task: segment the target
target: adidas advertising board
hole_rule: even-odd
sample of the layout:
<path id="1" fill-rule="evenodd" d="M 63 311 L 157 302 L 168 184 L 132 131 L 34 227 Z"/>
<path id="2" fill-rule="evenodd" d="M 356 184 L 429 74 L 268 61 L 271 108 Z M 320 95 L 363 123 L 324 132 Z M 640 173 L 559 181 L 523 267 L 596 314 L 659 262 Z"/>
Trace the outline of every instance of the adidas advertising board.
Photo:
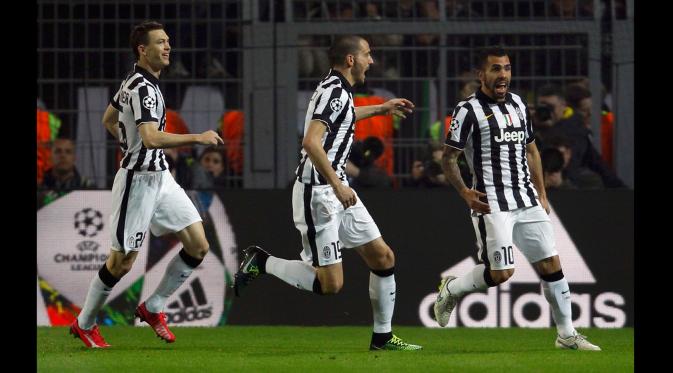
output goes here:
<path id="1" fill-rule="evenodd" d="M 554 211 L 551 216 L 564 273 L 570 285 L 574 323 L 578 327 L 608 327 L 633 326 L 634 320 L 634 223 L 633 190 L 590 191 L 574 190 L 548 192 Z M 386 242 L 395 252 L 396 302 L 392 324 L 433 327 L 437 325 L 431 318 L 432 304 L 442 274 L 462 275 L 477 263 L 476 237 L 468 209 L 461 197 L 447 189 L 358 190 L 358 195 L 376 222 Z M 245 325 L 371 325 L 372 317 L 368 291 L 370 273 L 360 257 L 354 250 L 343 248 L 342 253 L 344 277 L 344 287 L 335 297 L 316 297 L 313 293 L 300 291 L 271 276 L 264 276 L 251 284 L 241 298 L 236 298 L 227 323 Z M 458 326 L 493 327 L 550 327 L 553 322 L 545 299 L 541 292 L 539 279 L 532 267 L 518 251 L 514 249 L 516 269 L 513 278 L 506 283 L 489 291 L 467 295 L 449 319 Z M 301 249 L 301 239 L 292 221 L 291 191 L 228 191 L 221 194 L 241 248 L 254 243 L 278 257 L 297 260 Z M 270 307 L 277 308 L 278 303 L 282 305 L 282 312 L 266 312 Z"/>
<path id="2" fill-rule="evenodd" d="M 550 327 L 554 325 L 551 316 L 551 311 L 540 286 L 535 290 L 513 297 L 511 291 L 520 284 L 540 284 L 540 279 L 532 266 L 515 246 L 514 254 L 515 272 L 507 282 L 498 286 L 488 288 L 486 292 L 467 293 L 457 304 L 449 320 L 448 327 L 463 326 L 468 327 Z M 568 282 L 571 290 L 571 301 L 573 305 L 573 326 L 585 328 L 592 327 L 620 328 L 625 326 L 627 316 L 622 308 L 625 301 L 621 294 L 610 291 L 602 292 L 594 296 L 573 291 L 575 284 L 595 284 L 596 280 L 562 223 L 550 205 L 550 217 L 554 230 L 556 245 L 564 275 Z M 434 292 L 424 297 L 419 306 L 419 317 L 423 325 L 429 327 L 439 327 L 433 316 L 433 306 L 438 293 Z M 467 273 L 478 263 L 470 256 L 441 273 L 440 279 L 450 275 L 460 277 Z M 476 312 L 472 312 L 472 308 L 482 308 Z M 525 308 L 534 309 L 524 313 Z"/>
<path id="3" fill-rule="evenodd" d="M 164 311 L 169 325 L 192 326 L 214 326 L 218 324 L 224 306 L 225 288 L 224 268 L 216 256 L 209 253 L 202 262 L 167 301 Z M 167 266 L 172 259 L 183 246 L 178 242 L 173 248 L 166 253 L 161 260 L 146 273 L 142 293 L 142 299 L 149 297 L 160 282 Z M 136 325 L 146 326 L 147 324 L 136 319 Z"/>
<path id="4" fill-rule="evenodd" d="M 37 268 L 39 276 L 64 297 L 81 307 L 85 299 L 90 281 L 107 259 L 111 248 L 110 227 L 111 191 L 74 191 L 56 200 L 37 211 Z M 144 274 L 147 252 L 148 240 L 144 240 L 132 269 L 114 287 L 108 299 L 114 299 Z"/>
<path id="5" fill-rule="evenodd" d="M 342 251 L 345 286 L 336 297 L 317 297 L 309 292 L 302 292 L 268 275 L 252 283 L 241 298 L 234 298 L 228 287 L 238 266 L 238 252 L 250 244 L 257 244 L 280 258 L 299 259 L 301 239 L 292 221 L 291 194 L 289 190 L 228 190 L 206 197 L 189 193 L 201 213 L 211 249 L 200 270 L 195 271 L 167 302 L 166 313 L 174 312 L 173 325 L 371 325 L 371 306 L 368 294 L 369 272 L 357 253 L 347 248 Z M 575 327 L 608 327 L 633 326 L 634 318 L 634 252 L 633 191 L 553 191 L 548 194 L 554 208 L 551 218 L 564 273 L 570 286 Z M 461 275 L 477 263 L 474 230 L 464 200 L 444 189 L 431 190 L 362 190 L 358 192 L 396 256 L 395 273 L 397 296 L 393 321 L 394 325 L 437 325 L 431 318 L 431 309 L 441 276 L 448 274 Z M 76 214 L 88 208 L 100 211 L 104 218 L 109 214 L 110 193 L 88 191 L 69 194 L 38 210 L 38 280 L 44 303 L 38 301 L 38 318 L 43 303 L 52 325 L 67 325 L 78 311 L 95 270 L 71 270 L 63 263 L 54 264 L 54 255 L 68 249 L 59 241 L 69 241 L 70 249 L 78 254 L 77 244 L 82 241 L 100 239 L 107 255 L 109 243 L 107 220 L 99 233 L 97 215 L 87 209 L 76 229 Z M 450 325 L 473 327 L 548 327 L 554 324 L 540 288 L 539 278 L 518 250 L 513 250 L 516 268 L 513 278 L 501 286 L 465 296 L 451 316 Z M 133 268 L 141 273 L 130 278 L 126 286 L 115 286 L 116 296 L 108 298 L 103 323 L 107 325 L 134 325 L 133 310 L 154 289 L 167 263 L 180 249 L 178 241 L 169 235 L 158 237 L 149 235 L 137 263 Z M 87 272 L 86 276 L 73 280 L 77 272 Z M 267 312 L 281 304 L 283 312 Z M 211 275 L 217 278 L 215 285 L 208 279 Z"/>

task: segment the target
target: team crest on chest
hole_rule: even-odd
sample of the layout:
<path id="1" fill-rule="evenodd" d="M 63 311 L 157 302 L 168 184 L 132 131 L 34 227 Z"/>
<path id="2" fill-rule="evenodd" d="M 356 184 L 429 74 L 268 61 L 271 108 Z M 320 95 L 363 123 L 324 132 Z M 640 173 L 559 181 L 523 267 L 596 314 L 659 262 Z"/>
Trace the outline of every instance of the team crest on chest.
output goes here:
<path id="1" fill-rule="evenodd" d="M 524 118 L 523 114 L 518 106 L 516 108 L 515 106 L 515 110 L 517 114 L 517 115 L 521 122 L 524 122 Z"/>

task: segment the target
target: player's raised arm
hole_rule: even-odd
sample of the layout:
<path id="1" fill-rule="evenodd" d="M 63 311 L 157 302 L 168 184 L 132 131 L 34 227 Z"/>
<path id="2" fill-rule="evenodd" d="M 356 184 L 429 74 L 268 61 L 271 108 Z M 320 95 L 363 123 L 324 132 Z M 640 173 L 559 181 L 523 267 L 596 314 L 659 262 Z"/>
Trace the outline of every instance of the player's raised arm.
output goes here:
<path id="1" fill-rule="evenodd" d="M 378 115 L 394 115 L 402 118 L 406 118 L 406 115 L 411 114 L 415 105 L 411 101 L 404 98 L 396 98 L 379 105 L 372 105 L 356 107 L 355 109 L 356 117 L 359 120 Z"/>
<path id="2" fill-rule="evenodd" d="M 174 134 L 161 131 L 158 131 L 158 122 L 142 122 L 139 127 L 139 131 L 143 141 L 144 146 L 149 149 L 178 147 L 180 146 L 197 144 L 208 145 L 213 145 L 224 144 L 223 140 L 215 131 L 209 130 L 199 134 Z"/>

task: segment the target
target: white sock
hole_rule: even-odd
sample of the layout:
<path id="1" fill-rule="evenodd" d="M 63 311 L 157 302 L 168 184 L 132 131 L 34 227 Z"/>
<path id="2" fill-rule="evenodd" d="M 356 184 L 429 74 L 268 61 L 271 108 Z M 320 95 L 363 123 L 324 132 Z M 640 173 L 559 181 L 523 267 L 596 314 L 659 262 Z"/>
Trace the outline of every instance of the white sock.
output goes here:
<path id="1" fill-rule="evenodd" d="M 391 325 L 396 296 L 396 284 L 394 274 L 388 276 L 382 277 L 370 272 L 369 291 L 370 298 L 372 305 L 374 325 L 373 333 L 388 333 L 392 331 Z"/>
<path id="2" fill-rule="evenodd" d="M 553 282 L 541 281 L 544 295 L 551 307 L 552 315 L 556 325 L 558 334 L 563 338 L 566 338 L 575 334 L 576 332 L 572 324 L 571 305 L 571 301 L 568 282 L 565 278 Z"/>
<path id="3" fill-rule="evenodd" d="M 462 296 L 463 294 L 487 289 L 488 287 L 484 279 L 485 264 L 478 264 L 469 272 L 460 277 L 457 278 L 449 283 L 447 287 L 451 294 L 457 296 Z"/>
<path id="4" fill-rule="evenodd" d="M 161 281 L 154 292 L 145 302 L 146 307 L 149 312 L 155 313 L 162 312 L 165 306 L 167 300 L 187 279 L 193 271 L 194 268 L 185 263 L 178 252 L 167 267 L 163 277 Z"/>
<path id="5" fill-rule="evenodd" d="M 97 315 L 111 292 L 112 288 L 105 285 L 100 278 L 97 272 L 90 284 L 90 285 L 83 308 L 77 318 L 79 327 L 86 330 L 91 329 L 95 324 Z"/>
<path id="6" fill-rule="evenodd" d="M 302 290 L 313 291 L 313 284 L 316 277 L 316 270 L 310 265 L 302 261 L 296 260 L 288 260 L 271 256 L 268 256 L 265 267 L 266 272 L 273 275 L 282 280 L 290 285 Z"/>

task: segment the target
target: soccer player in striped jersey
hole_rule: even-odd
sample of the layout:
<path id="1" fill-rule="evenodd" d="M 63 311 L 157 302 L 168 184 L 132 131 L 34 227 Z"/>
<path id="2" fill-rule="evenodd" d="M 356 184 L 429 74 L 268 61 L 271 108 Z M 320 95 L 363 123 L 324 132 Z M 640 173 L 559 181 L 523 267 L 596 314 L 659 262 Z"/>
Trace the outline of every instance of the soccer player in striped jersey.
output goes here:
<path id="1" fill-rule="evenodd" d="M 418 350 L 421 346 L 406 343 L 392 333 L 391 325 L 395 299 L 396 287 L 394 276 L 395 257 L 391 249 L 382 238 L 377 226 L 354 190 L 350 188 L 345 173 L 345 167 L 354 139 L 354 127 L 356 120 L 376 115 L 395 115 L 404 118 L 406 113 L 412 113 L 413 103 L 403 98 L 392 99 L 380 105 L 354 107 L 352 85 L 364 83 L 365 73 L 373 62 L 368 42 L 359 36 L 346 36 L 336 39 L 329 52 L 332 69 L 318 85 L 310 101 L 306 116 L 300 163 L 296 171 L 296 178 L 293 190 L 293 211 L 295 225 L 302 237 L 303 250 L 300 255 L 303 261 L 291 261 L 272 256 L 257 246 L 247 247 L 245 257 L 237 274 L 234 287 L 238 296 L 243 287 L 260 274 L 269 273 L 295 287 L 322 295 L 339 293 L 344 281 L 341 254 L 342 249 L 355 249 L 370 269 L 369 292 L 373 310 L 374 328 L 370 345 L 370 350 Z"/>
<path id="2" fill-rule="evenodd" d="M 514 273 L 513 243 L 517 246 L 541 277 L 544 295 L 550 305 L 558 333 L 555 346 L 562 349 L 601 350 L 575 331 L 572 324 L 570 296 L 568 282 L 564 277 L 555 245 L 553 229 L 548 215 L 550 210 L 544 186 L 540 156 L 534 141 L 532 122 L 526 103 L 520 96 L 508 91 L 511 79 L 511 65 L 507 52 L 500 46 L 486 48 L 480 52 L 477 69 L 481 86 L 473 95 L 458 103 L 453 113 L 450 131 L 446 138 L 443 165 L 445 175 L 469 206 L 477 240 L 478 256 L 481 262 L 461 277 L 448 276 L 441 281 L 434 309 L 435 316 L 440 326 L 446 326 L 453 308 L 464 294 L 482 290 L 506 282 Z M 456 159 L 463 150 L 473 175 L 474 189 L 468 189 L 463 182 Z"/>
<path id="3" fill-rule="evenodd" d="M 110 346 L 103 338 L 96 323 L 96 317 L 116 283 L 130 270 L 145 239 L 148 226 L 156 236 L 175 232 L 184 247 L 170 262 L 162 279 L 154 293 L 136 308 L 135 315 L 152 326 L 157 336 L 169 343 L 175 342 L 175 336 L 168 328 L 163 310 L 166 301 L 202 261 L 209 249 L 199 213 L 185 192 L 175 181 L 170 173 L 162 148 L 168 148 L 195 144 L 212 145 L 222 144 L 223 140 L 214 131 L 180 135 L 163 132 L 166 124 L 166 110 L 163 96 L 159 88 L 160 71 L 169 65 L 170 46 L 169 38 L 159 23 L 148 21 L 135 26 L 131 34 L 131 46 L 137 59 L 134 69 L 129 73 L 112 99 L 104 114 L 103 123 L 108 131 L 119 140 L 124 156 L 112 187 L 112 200 L 113 211 L 110 219 L 112 246 L 108 259 L 91 281 L 83 308 L 70 329 L 70 333 L 82 340 L 88 348 L 105 348 Z"/>

